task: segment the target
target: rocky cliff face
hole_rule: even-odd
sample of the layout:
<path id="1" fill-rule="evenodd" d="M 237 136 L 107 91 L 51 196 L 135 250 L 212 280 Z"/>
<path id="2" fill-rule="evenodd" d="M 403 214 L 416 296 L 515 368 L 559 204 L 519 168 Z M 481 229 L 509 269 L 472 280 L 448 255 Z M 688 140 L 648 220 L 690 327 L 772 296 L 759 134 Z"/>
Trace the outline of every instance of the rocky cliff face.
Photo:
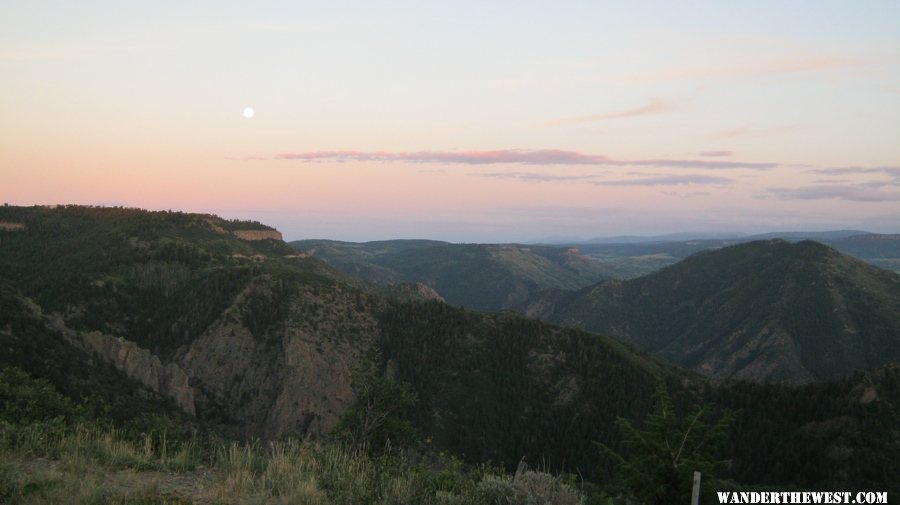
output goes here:
<path id="1" fill-rule="evenodd" d="M 195 415 L 194 392 L 189 383 L 189 378 L 186 372 L 176 364 L 172 363 L 165 364 L 149 351 L 128 340 L 94 331 L 80 335 L 80 340 L 83 346 L 94 353 L 102 360 L 111 364 L 130 378 L 138 381 L 152 390 L 172 399 L 181 410 L 191 415 Z"/>
<path id="2" fill-rule="evenodd" d="M 235 230 L 230 233 L 240 239 L 249 241 L 264 240 L 270 239 L 271 240 L 283 241 L 282 234 L 276 230 Z"/>
<path id="3" fill-rule="evenodd" d="M 414 288 L 417 295 L 424 299 L 428 300 L 445 301 L 440 295 L 439 293 L 429 286 L 425 284 L 421 283 L 415 283 Z"/>
<path id="4" fill-rule="evenodd" d="M 331 430 L 354 398 L 350 382 L 351 371 L 360 356 L 371 344 L 378 332 L 377 323 L 371 311 L 366 309 L 366 299 L 340 289 L 299 286 L 287 295 L 288 300 L 279 300 L 275 289 L 276 279 L 264 277 L 254 280 L 234 301 L 232 305 L 197 339 L 180 350 L 173 359 L 190 374 L 196 392 L 198 416 L 241 427 L 239 434 L 245 437 L 275 438 L 287 434 L 323 434 Z M 287 317 L 277 327 L 265 330 L 251 328 L 246 310 L 247 303 L 254 297 L 267 303 L 287 303 Z"/>
<path id="5" fill-rule="evenodd" d="M 0 231 L 21 231 L 26 229 L 26 226 L 22 223 L 4 221 L 0 221 Z"/>
<path id="6" fill-rule="evenodd" d="M 251 281 L 226 310 L 196 339 L 180 348 L 168 363 L 126 338 L 95 331 L 79 332 L 67 327 L 61 314 L 43 315 L 39 306 L 26 299 L 31 311 L 73 344 L 88 351 L 98 359 L 109 364 L 149 389 L 173 400 L 182 411 L 198 418 L 232 428 L 232 436 L 270 439 L 289 434 L 325 434 L 331 430 L 354 399 L 351 383 L 351 372 L 360 357 L 372 345 L 379 331 L 374 308 L 380 302 L 361 293 L 334 286 L 297 285 L 286 291 L 277 289 L 281 281 L 270 276 L 261 276 Z M 248 306 L 254 303 L 268 305 L 286 303 L 285 318 L 269 329 L 255 327 Z"/>
<path id="7" fill-rule="evenodd" d="M 179 409 L 192 416 L 196 415 L 194 391 L 189 382 L 189 375 L 175 363 L 163 363 L 158 357 L 129 340 L 95 331 L 87 332 L 80 332 L 68 327 L 62 313 L 46 313 L 31 299 L 16 296 L 16 302 L 34 319 L 42 321 L 49 333 L 58 333 L 68 343 L 113 366 L 127 377 L 136 381 L 153 391 L 171 399 Z"/>

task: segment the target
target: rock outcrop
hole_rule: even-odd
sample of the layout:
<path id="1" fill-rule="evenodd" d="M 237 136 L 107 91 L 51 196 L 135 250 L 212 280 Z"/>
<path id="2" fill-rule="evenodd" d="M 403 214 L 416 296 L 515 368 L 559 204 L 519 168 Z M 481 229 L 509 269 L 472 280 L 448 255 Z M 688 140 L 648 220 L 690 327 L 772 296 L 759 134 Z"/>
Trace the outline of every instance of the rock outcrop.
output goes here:
<path id="1" fill-rule="evenodd" d="M 252 241 L 263 240 L 272 240 L 283 241 L 282 234 L 276 230 L 233 230 L 231 233 L 238 238 L 242 240 Z"/>
<path id="2" fill-rule="evenodd" d="M 417 295 L 418 295 L 424 299 L 429 300 L 445 301 L 443 297 L 435 290 L 429 286 L 423 283 L 414 283 L 413 287 Z"/>
<path id="3" fill-rule="evenodd" d="M 5 231 L 22 231 L 26 229 L 26 226 L 22 223 L 12 222 L 0 221 L 0 230 Z"/>
<path id="4" fill-rule="evenodd" d="M 174 358 L 190 375 L 196 392 L 198 417 L 240 428 L 234 435 L 246 438 L 277 438 L 284 435 L 323 434 L 329 432 L 354 400 L 350 377 L 352 368 L 378 334 L 377 323 L 371 311 L 361 310 L 352 294 L 340 289 L 299 287 L 289 295 L 286 319 L 278 326 L 267 329 L 255 328 L 245 320 L 250 301 L 272 303 L 285 294 L 274 294 L 279 279 L 264 276 L 253 281 L 233 300 L 232 305 L 195 340 L 181 348 Z"/>
<path id="5" fill-rule="evenodd" d="M 126 339 L 94 331 L 81 335 L 81 342 L 89 350 L 97 354 L 102 360 L 111 364 L 126 375 L 151 389 L 173 400 L 181 410 L 191 415 L 195 415 L 194 392 L 189 383 L 189 377 L 182 368 L 173 363 L 163 364 L 160 359 L 149 351 Z"/>

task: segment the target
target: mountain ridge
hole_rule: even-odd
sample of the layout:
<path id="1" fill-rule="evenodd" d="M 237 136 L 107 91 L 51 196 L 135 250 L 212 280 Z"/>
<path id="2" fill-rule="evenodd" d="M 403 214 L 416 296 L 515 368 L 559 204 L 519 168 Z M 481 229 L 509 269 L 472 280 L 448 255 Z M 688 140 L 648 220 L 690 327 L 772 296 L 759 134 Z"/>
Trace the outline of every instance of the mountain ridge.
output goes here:
<path id="1" fill-rule="evenodd" d="M 602 282 L 575 292 L 549 291 L 518 307 L 523 313 L 541 319 L 612 335 L 710 376 L 743 378 L 752 380 L 805 382 L 842 376 L 854 370 L 876 366 L 900 357 L 900 275 L 874 267 L 811 240 L 794 244 L 780 240 L 752 242 L 698 253 L 659 271 L 632 280 Z"/>
<path id="2" fill-rule="evenodd" d="M 74 207 L 54 209 L 0 208 L 0 221 L 23 222 L 25 228 L 0 232 L 0 366 L 17 366 L 81 402 L 99 395 L 121 420 L 140 420 L 149 414 L 174 415 L 181 426 L 198 426 L 220 437 L 271 440 L 291 436 L 326 437 L 356 400 L 352 379 L 354 367 L 370 352 L 379 353 L 378 374 L 408 383 L 419 399 L 406 418 L 418 428 L 428 451 L 444 451 L 475 465 L 491 461 L 513 470 L 522 459 L 602 480 L 612 466 L 589 441 L 598 441 L 617 450 L 624 444 L 616 418 L 637 422 L 646 416 L 658 384 L 665 384 L 679 409 L 708 400 L 718 409 L 742 408 L 729 435 L 730 480 L 773 485 L 885 487 L 891 477 L 875 471 L 900 454 L 900 439 L 890 423 L 896 419 L 900 375 L 887 366 L 833 382 L 808 384 L 801 387 L 713 381 L 611 337 L 550 325 L 508 311 L 490 314 L 460 308 L 435 300 L 422 286 L 388 288 L 364 283 L 273 239 L 248 242 L 212 229 L 201 215 Z M 196 413 L 180 412 L 158 371 L 174 363 L 187 375 Z M 100 336 L 94 352 L 72 345 L 72 340 Z"/>
<path id="3" fill-rule="evenodd" d="M 609 276 L 609 270 L 600 263 L 584 256 L 576 248 L 537 246 L 514 244 L 460 244 L 423 240 L 397 240 L 357 243 L 321 240 L 291 241 L 292 246 L 326 262 L 344 272 L 375 283 L 386 284 L 403 282 L 427 284 L 449 303 L 473 309 L 486 311 L 507 309 L 523 301 L 529 296 L 547 287 L 578 288 Z"/>

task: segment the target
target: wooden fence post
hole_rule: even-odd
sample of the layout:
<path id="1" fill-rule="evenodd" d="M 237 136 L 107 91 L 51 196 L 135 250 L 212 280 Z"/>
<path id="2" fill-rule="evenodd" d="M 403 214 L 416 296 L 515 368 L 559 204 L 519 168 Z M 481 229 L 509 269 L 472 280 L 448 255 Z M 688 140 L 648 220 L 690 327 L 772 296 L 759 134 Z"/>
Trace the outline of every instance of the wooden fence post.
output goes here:
<path id="1" fill-rule="evenodd" d="M 699 503 L 700 486 L 701 480 L 701 473 L 696 471 L 693 474 L 693 487 L 692 492 L 691 505 L 698 505 Z"/>

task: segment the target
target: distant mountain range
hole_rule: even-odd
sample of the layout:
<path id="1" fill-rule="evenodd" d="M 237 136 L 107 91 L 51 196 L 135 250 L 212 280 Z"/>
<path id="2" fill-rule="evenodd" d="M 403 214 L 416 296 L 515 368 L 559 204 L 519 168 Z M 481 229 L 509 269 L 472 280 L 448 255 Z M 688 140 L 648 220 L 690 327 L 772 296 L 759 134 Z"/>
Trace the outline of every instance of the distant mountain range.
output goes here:
<path id="1" fill-rule="evenodd" d="M 711 377 L 772 381 L 806 382 L 833 378 L 900 359 L 900 275 L 871 266 L 817 242 L 770 240 L 750 242 L 695 254 L 669 268 L 632 280 L 603 282 L 575 291 L 554 290 L 542 293 L 520 307 L 527 315 L 614 336 Z"/>
<path id="2" fill-rule="evenodd" d="M 803 231 L 783 232 L 771 232 L 759 234 L 751 234 L 735 232 L 682 232 L 648 236 L 638 235 L 624 235 L 583 239 L 560 237 L 550 237 L 529 242 L 537 244 L 563 245 L 578 244 L 648 244 L 678 242 L 697 240 L 737 240 L 748 241 L 777 238 L 800 240 L 822 240 L 846 238 L 851 236 L 872 234 L 871 232 L 856 230 L 832 230 L 828 231 L 808 232 Z"/>
<path id="3" fill-rule="evenodd" d="M 232 222 L 208 215 L 70 206 L 55 208 L 0 207 L 0 266 L 0 367 L 15 364 L 79 401 L 97 395 L 124 420 L 169 411 L 230 437 L 273 439 L 291 434 L 326 436 L 353 400 L 351 372 L 364 354 L 375 350 L 390 361 L 393 373 L 411 382 L 419 398 L 416 422 L 438 445 L 477 460 L 515 464 L 525 454 L 539 461 L 542 455 L 593 469 L 598 454 L 581 437 L 617 443 L 616 417 L 640 418 L 651 406 L 650 395 L 658 381 L 670 382 L 674 391 L 682 391 L 684 381 L 701 380 L 694 374 L 609 338 L 541 323 L 514 313 L 484 314 L 452 307 L 419 289 L 387 289 L 354 279 L 266 234 L 259 239 L 239 231 L 274 231 L 249 222 Z M 472 248 L 475 254 L 532 257 L 522 252 Z M 442 251 L 441 244 L 390 243 L 394 252 L 426 246 Z M 560 419 L 569 419 L 567 438 L 550 437 Z M 523 447 L 524 435 L 538 428 L 531 443 Z"/>
<path id="4" fill-rule="evenodd" d="M 673 234 L 656 237 L 623 237 L 606 239 L 602 242 L 558 245 L 495 244 L 458 244 L 427 240 L 396 240 L 359 243 L 327 240 L 305 240 L 290 242 L 292 246 L 351 276 L 379 284 L 414 283 L 428 285 L 450 304 L 486 311 L 512 308 L 544 289 L 576 290 L 606 279 L 626 279 L 639 277 L 673 264 L 697 252 L 761 239 L 782 238 L 792 241 L 815 239 L 841 251 L 883 268 L 900 271 L 900 235 L 873 234 L 851 230 L 840 231 L 775 233 L 737 238 L 698 238 L 692 234 Z M 673 240 L 690 236 L 691 240 Z"/>
<path id="5" fill-rule="evenodd" d="M 346 273 L 372 282 L 385 284 L 405 282 L 427 284 L 450 304 L 486 311 L 491 311 L 513 307 L 542 290 L 550 288 L 576 289 L 613 276 L 614 269 L 581 254 L 577 248 L 512 244 L 455 244 L 437 241 L 417 240 L 398 240 L 358 243 L 323 240 L 304 240 L 289 243 L 294 247 Z"/>
<path id="6" fill-rule="evenodd" d="M 900 234 L 878 234 L 846 230 L 842 231 L 769 233 L 735 238 L 707 238 L 697 237 L 681 240 L 666 240 L 662 237 L 648 237 L 632 242 L 609 241 L 588 243 L 568 243 L 556 247 L 576 247 L 583 254 L 604 262 L 613 277 L 620 278 L 638 277 L 675 263 L 694 253 L 757 240 L 782 239 L 790 241 L 814 240 L 880 267 L 900 272 Z"/>
<path id="7" fill-rule="evenodd" d="M 109 410 L 116 423 L 163 415 L 223 438 L 274 439 L 292 435 L 326 437 L 354 402 L 353 370 L 367 353 L 381 356 L 378 373 L 408 383 L 418 401 L 406 414 L 432 452 L 444 451 L 474 464 L 490 462 L 514 468 L 521 459 L 578 474 L 603 477 L 611 464 L 591 442 L 624 449 L 617 418 L 639 421 L 649 412 L 655 387 L 665 384 L 679 410 L 699 401 L 738 412 L 722 451 L 730 463 L 722 476 L 735 482 L 825 489 L 886 488 L 896 483 L 888 469 L 900 455 L 896 418 L 900 397 L 900 368 L 886 362 L 897 357 L 898 277 L 812 242 L 763 241 L 695 254 L 681 264 L 633 281 L 595 281 L 605 265 L 567 247 L 460 245 L 426 241 L 394 241 L 366 244 L 304 243 L 301 251 L 279 240 L 277 231 L 258 223 L 225 220 L 209 215 L 71 206 L 53 207 L 0 207 L 0 367 L 15 366 L 49 382 L 67 397 Z M 434 280 L 443 296 L 476 305 L 520 303 L 548 320 L 606 331 L 622 339 L 540 321 L 509 311 L 484 314 L 443 303 L 424 285 L 374 284 L 334 268 L 342 264 L 381 282 Z M 660 357 L 665 356 L 714 377 L 816 382 L 800 386 L 711 380 Z"/>

